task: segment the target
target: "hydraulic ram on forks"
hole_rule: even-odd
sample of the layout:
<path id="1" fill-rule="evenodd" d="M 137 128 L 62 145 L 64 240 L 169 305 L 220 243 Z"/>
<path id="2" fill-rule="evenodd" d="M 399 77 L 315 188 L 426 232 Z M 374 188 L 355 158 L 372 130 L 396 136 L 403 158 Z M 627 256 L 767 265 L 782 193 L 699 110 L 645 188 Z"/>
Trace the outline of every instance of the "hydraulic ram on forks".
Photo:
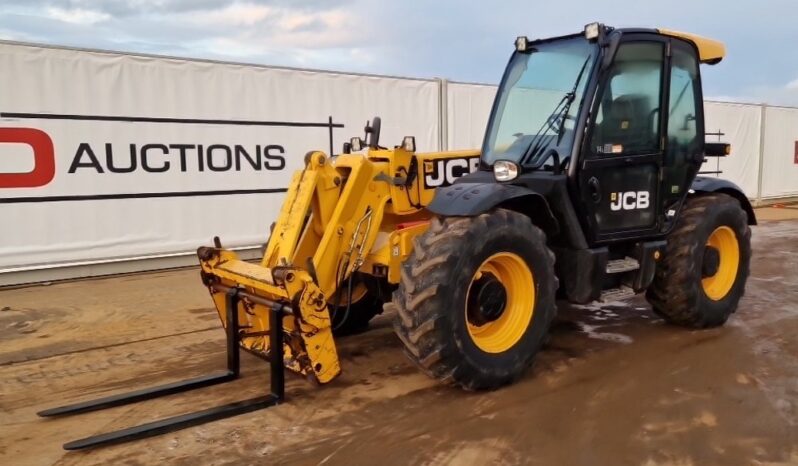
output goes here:
<path id="1" fill-rule="evenodd" d="M 292 309 L 286 305 L 253 295 L 240 288 L 214 285 L 221 291 L 226 293 L 226 307 L 227 327 L 226 332 L 227 370 L 222 372 L 88 401 L 45 410 L 37 414 L 43 417 L 53 417 L 70 415 L 105 409 L 178 393 L 227 382 L 237 379 L 240 374 L 240 357 L 239 348 L 240 332 L 238 318 L 238 303 L 242 297 L 267 306 L 271 309 L 270 350 L 271 393 L 267 395 L 231 403 L 195 412 L 172 417 L 74 441 L 64 444 L 66 450 L 76 450 L 126 442 L 176 431 L 189 427 L 262 409 L 276 405 L 284 401 L 283 329 L 282 318 L 286 315 L 292 313 Z"/>

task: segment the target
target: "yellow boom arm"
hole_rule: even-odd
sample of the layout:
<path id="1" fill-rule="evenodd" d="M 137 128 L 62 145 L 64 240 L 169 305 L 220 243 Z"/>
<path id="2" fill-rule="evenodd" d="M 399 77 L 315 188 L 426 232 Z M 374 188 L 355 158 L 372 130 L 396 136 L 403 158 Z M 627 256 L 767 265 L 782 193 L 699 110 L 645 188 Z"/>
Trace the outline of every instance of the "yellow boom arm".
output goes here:
<path id="1" fill-rule="evenodd" d="M 369 150 L 367 154 L 344 154 L 330 160 L 321 151 L 307 154 L 305 168 L 294 174 L 260 264 L 243 261 L 233 252 L 218 245 L 198 249 L 204 284 L 208 286 L 225 328 L 225 293 L 229 288 L 240 287 L 247 292 L 239 303 L 239 321 L 243 330 L 240 340 L 245 349 L 269 357 L 269 302 L 280 303 L 291 310 L 281 323 L 285 331 L 284 362 L 286 367 L 320 383 L 328 382 L 341 373 L 332 332 L 330 305 L 342 301 L 336 294 L 343 283 L 356 271 L 380 277 L 390 283 L 398 283 L 401 263 L 412 250 L 412 239 L 426 229 L 428 216 L 424 208 L 433 199 L 435 186 L 456 174 L 465 174 L 475 168 L 479 153 L 474 151 L 416 154 L 398 148 L 391 150 Z M 246 295 L 263 298 L 250 299 Z"/>

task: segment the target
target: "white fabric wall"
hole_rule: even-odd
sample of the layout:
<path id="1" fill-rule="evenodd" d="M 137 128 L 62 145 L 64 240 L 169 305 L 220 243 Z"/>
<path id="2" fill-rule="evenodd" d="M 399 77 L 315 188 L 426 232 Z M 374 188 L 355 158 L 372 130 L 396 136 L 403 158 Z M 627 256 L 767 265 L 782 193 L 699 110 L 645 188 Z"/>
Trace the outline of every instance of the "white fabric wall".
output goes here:
<path id="1" fill-rule="evenodd" d="M 447 83 L 448 150 L 475 149 L 481 148 L 483 138 L 485 134 L 487 122 L 496 92 L 497 86 L 459 83 Z"/>
<path id="2" fill-rule="evenodd" d="M 15 283 L 6 277 L 16 272 L 82 264 L 97 264 L 141 257 L 169 257 L 189 253 L 218 234 L 228 248 L 260 245 L 277 213 L 292 172 L 301 167 L 304 154 L 311 150 L 330 150 L 327 127 L 236 125 L 229 120 L 250 120 L 326 124 L 329 115 L 346 128 L 334 130 L 336 151 L 352 135 L 361 135 L 364 123 L 375 115 L 383 117 L 382 145 L 397 145 L 405 135 L 414 135 L 420 151 L 480 148 L 497 86 L 285 69 L 6 43 L 0 41 L 0 219 L 0 283 Z M 719 161 L 723 176 L 739 184 L 751 199 L 759 194 L 766 198 L 798 195 L 798 166 L 793 159 L 798 133 L 798 109 L 766 107 L 763 171 L 760 178 L 761 105 L 705 102 L 707 130 L 727 133 L 722 139 L 732 143 L 732 155 Z M 167 153 L 150 152 L 150 165 L 172 164 L 166 172 L 143 171 L 139 152 L 137 169 L 130 173 L 109 173 L 105 145 L 112 148 L 113 161 L 122 166 L 128 163 L 131 143 L 139 150 L 146 144 L 207 146 L 240 146 L 251 153 L 268 145 L 281 146 L 284 167 L 275 160 L 271 170 L 243 166 L 220 171 L 199 168 L 196 152 L 188 153 L 184 168 L 178 151 L 169 146 Z M 28 172 L 34 168 L 31 147 L 1 141 L 10 128 L 33 128 L 44 131 L 54 143 L 56 170 L 52 182 L 37 188 L 3 188 L 3 174 Z M 9 113 L 61 114 L 216 120 L 225 120 L 224 124 L 24 118 L 10 117 Z M 89 144 L 104 169 L 104 174 L 86 166 L 68 173 L 81 144 Z M 134 195 L 175 192 L 180 196 L 94 200 L 51 200 L 65 197 Z M 185 193 L 235 190 L 277 190 L 271 193 L 189 196 Z M 717 169 L 713 158 L 703 168 L 708 171 Z M 20 198 L 35 198 L 25 202 L 11 202 Z"/>
<path id="3" fill-rule="evenodd" d="M 710 133 L 726 133 L 720 138 L 720 142 L 729 142 L 732 146 L 732 152 L 728 157 L 708 158 L 703 167 L 702 171 L 715 171 L 719 169 L 723 173 L 716 176 L 733 181 L 741 187 L 748 197 L 753 199 L 757 196 L 759 169 L 760 136 L 761 122 L 761 109 L 760 105 L 715 102 L 707 101 L 704 106 L 705 116 L 705 132 Z M 718 138 L 714 136 L 707 136 L 706 140 L 710 142 L 718 142 Z"/>
<path id="4" fill-rule="evenodd" d="M 52 139 L 55 149 L 56 174 L 51 183 L 37 188 L 0 188 L 0 271 L 81 262 L 192 251 L 218 234 L 228 247 L 262 244 L 282 202 L 282 193 L 260 194 L 49 202 L 3 203 L 6 198 L 286 188 L 292 172 L 301 167 L 304 155 L 314 149 L 329 151 L 328 128 L 283 127 L 1 118 L 0 128 L 22 127 L 42 129 Z M 351 136 L 362 135 L 366 120 L 376 115 L 382 116 L 382 144 L 398 145 L 404 135 L 415 135 L 420 151 L 437 150 L 439 140 L 438 125 L 439 85 L 433 81 L 302 71 L 0 43 L 0 112 L 181 118 L 225 120 L 258 120 L 326 123 L 329 115 L 346 128 L 335 130 L 336 150 Z M 118 165 L 129 163 L 128 145 L 174 144 L 243 146 L 254 153 L 257 145 L 278 145 L 284 148 L 285 168 L 274 170 L 255 170 L 250 166 L 219 172 L 199 169 L 195 157 L 189 155 L 185 173 L 180 169 L 179 153 L 172 149 L 167 156 L 156 150 L 149 159 L 151 166 L 171 162 L 169 171 L 152 173 L 138 169 L 131 173 L 99 173 L 93 168 L 83 168 L 67 173 L 81 143 L 88 143 L 105 166 L 105 144 L 111 144 Z M 22 172 L 30 170 L 32 157 L 28 145 L 0 143 L 0 172 Z M 224 165 L 224 153 L 217 152 L 217 165 Z"/>
<path id="5" fill-rule="evenodd" d="M 798 141 L 798 109 L 794 108 L 772 107 L 767 107 L 765 121 L 764 156 L 762 183 L 762 198 L 798 196 L 798 162 L 795 158 Z"/>

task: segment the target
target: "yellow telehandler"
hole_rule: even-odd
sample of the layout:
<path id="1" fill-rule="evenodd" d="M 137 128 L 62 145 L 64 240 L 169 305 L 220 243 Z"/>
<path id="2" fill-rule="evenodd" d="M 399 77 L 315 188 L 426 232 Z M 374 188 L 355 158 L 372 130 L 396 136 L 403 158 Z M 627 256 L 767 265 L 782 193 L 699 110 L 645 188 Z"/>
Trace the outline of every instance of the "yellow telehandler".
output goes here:
<path id="1" fill-rule="evenodd" d="M 544 341 L 559 298 L 575 303 L 625 299 L 644 292 L 654 311 L 670 323 L 695 328 L 721 326 L 736 309 L 744 290 L 751 253 L 749 225 L 757 223 L 751 206 L 741 189 L 727 180 L 699 175 L 705 157 L 729 155 L 729 144 L 705 142 L 703 105 L 699 63 L 717 64 L 726 53 L 721 42 L 665 29 L 616 29 L 594 22 L 577 34 L 534 41 L 519 36 L 497 93 L 481 151 L 416 153 L 412 136 L 390 149 L 379 146 L 380 119 L 367 124 L 365 138 L 353 137 L 337 157 L 314 151 L 306 155 L 304 168 L 294 175 L 260 263 L 245 262 L 219 240 L 198 250 L 202 280 L 209 290 L 228 336 L 228 370 L 224 373 L 44 412 L 53 415 L 93 410 L 237 378 L 239 347 L 271 362 L 271 395 L 73 442 L 65 448 L 83 448 L 149 436 L 277 404 L 283 400 L 283 367 L 323 385 L 342 372 L 335 345 L 337 336 L 361 330 L 383 308 L 393 313 L 396 332 L 411 360 L 432 377 L 468 389 L 494 389 L 518 379 L 531 364 Z"/>
<path id="2" fill-rule="evenodd" d="M 198 254 L 202 267 L 202 276 L 226 325 L 226 294 L 233 288 L 239 288 L 239 322 L 246 322 L 240 341 L 243 348 L 269 357 L 269 311 L 277 302 L 292 310 L 280 320 L 285 333 L 284 358 L 286 367 L 320 383 L 329 382 L 341 372 L 333 335 L 362 328 L 370 318 L 382 310 L 382 301 L 389 301 L 391 291 L 401 280 L 401 266 L 413 250 L 413 239 L 428 229 L 431 213 L 424 208 L 432 201 L 435 188 L 476 168 L 480 157 L 477 151 L 414 154 L 414 138 L 405 138 L 402 145 L 389 150 L 378 146 L 380 119 L 375 117 L 373 125 L 367 127 L 368 147 L 365 153 L 345 153 L 331 159 L 320 151 L 307 154 L 305 168 L 294 175 L 261 262 L 256 264 L 241 260 L 236 254 L 217 246 L 200 248 Z M 362 145 L 361 139 L 354 139 L 345 152 Z"/>

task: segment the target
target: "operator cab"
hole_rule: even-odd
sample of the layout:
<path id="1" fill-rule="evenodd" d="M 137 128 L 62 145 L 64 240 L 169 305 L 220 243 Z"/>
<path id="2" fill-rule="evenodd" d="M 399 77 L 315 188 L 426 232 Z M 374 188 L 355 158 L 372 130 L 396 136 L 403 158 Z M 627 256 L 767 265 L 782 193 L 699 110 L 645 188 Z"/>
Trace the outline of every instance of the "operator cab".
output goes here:
<path id="1" fill-rule="evenodd" d="M 480 169 L 493 173 L 497 182 L 528 187 L 553 202 L 551 192 L 559 189 L 551 178 L 560 179 L 568 193 L 568 205 L 551 206 L 554 212 L 573 211 L 590 245 L 633 238 L 662 236 L 669 231 L 684 199 L 704 160 L 704 122 L 699 63 L 719 63 L 725 52 L 721 43 L 696 36 L 660 29 L 616 29 L 595 23 L 586 27 L 583 33 L 536 41 L 520 37 L 503 76 L 492 110 L 482 148 Z M 463 178 L 464 183 L 486 178 L 484 174 Z"/>

